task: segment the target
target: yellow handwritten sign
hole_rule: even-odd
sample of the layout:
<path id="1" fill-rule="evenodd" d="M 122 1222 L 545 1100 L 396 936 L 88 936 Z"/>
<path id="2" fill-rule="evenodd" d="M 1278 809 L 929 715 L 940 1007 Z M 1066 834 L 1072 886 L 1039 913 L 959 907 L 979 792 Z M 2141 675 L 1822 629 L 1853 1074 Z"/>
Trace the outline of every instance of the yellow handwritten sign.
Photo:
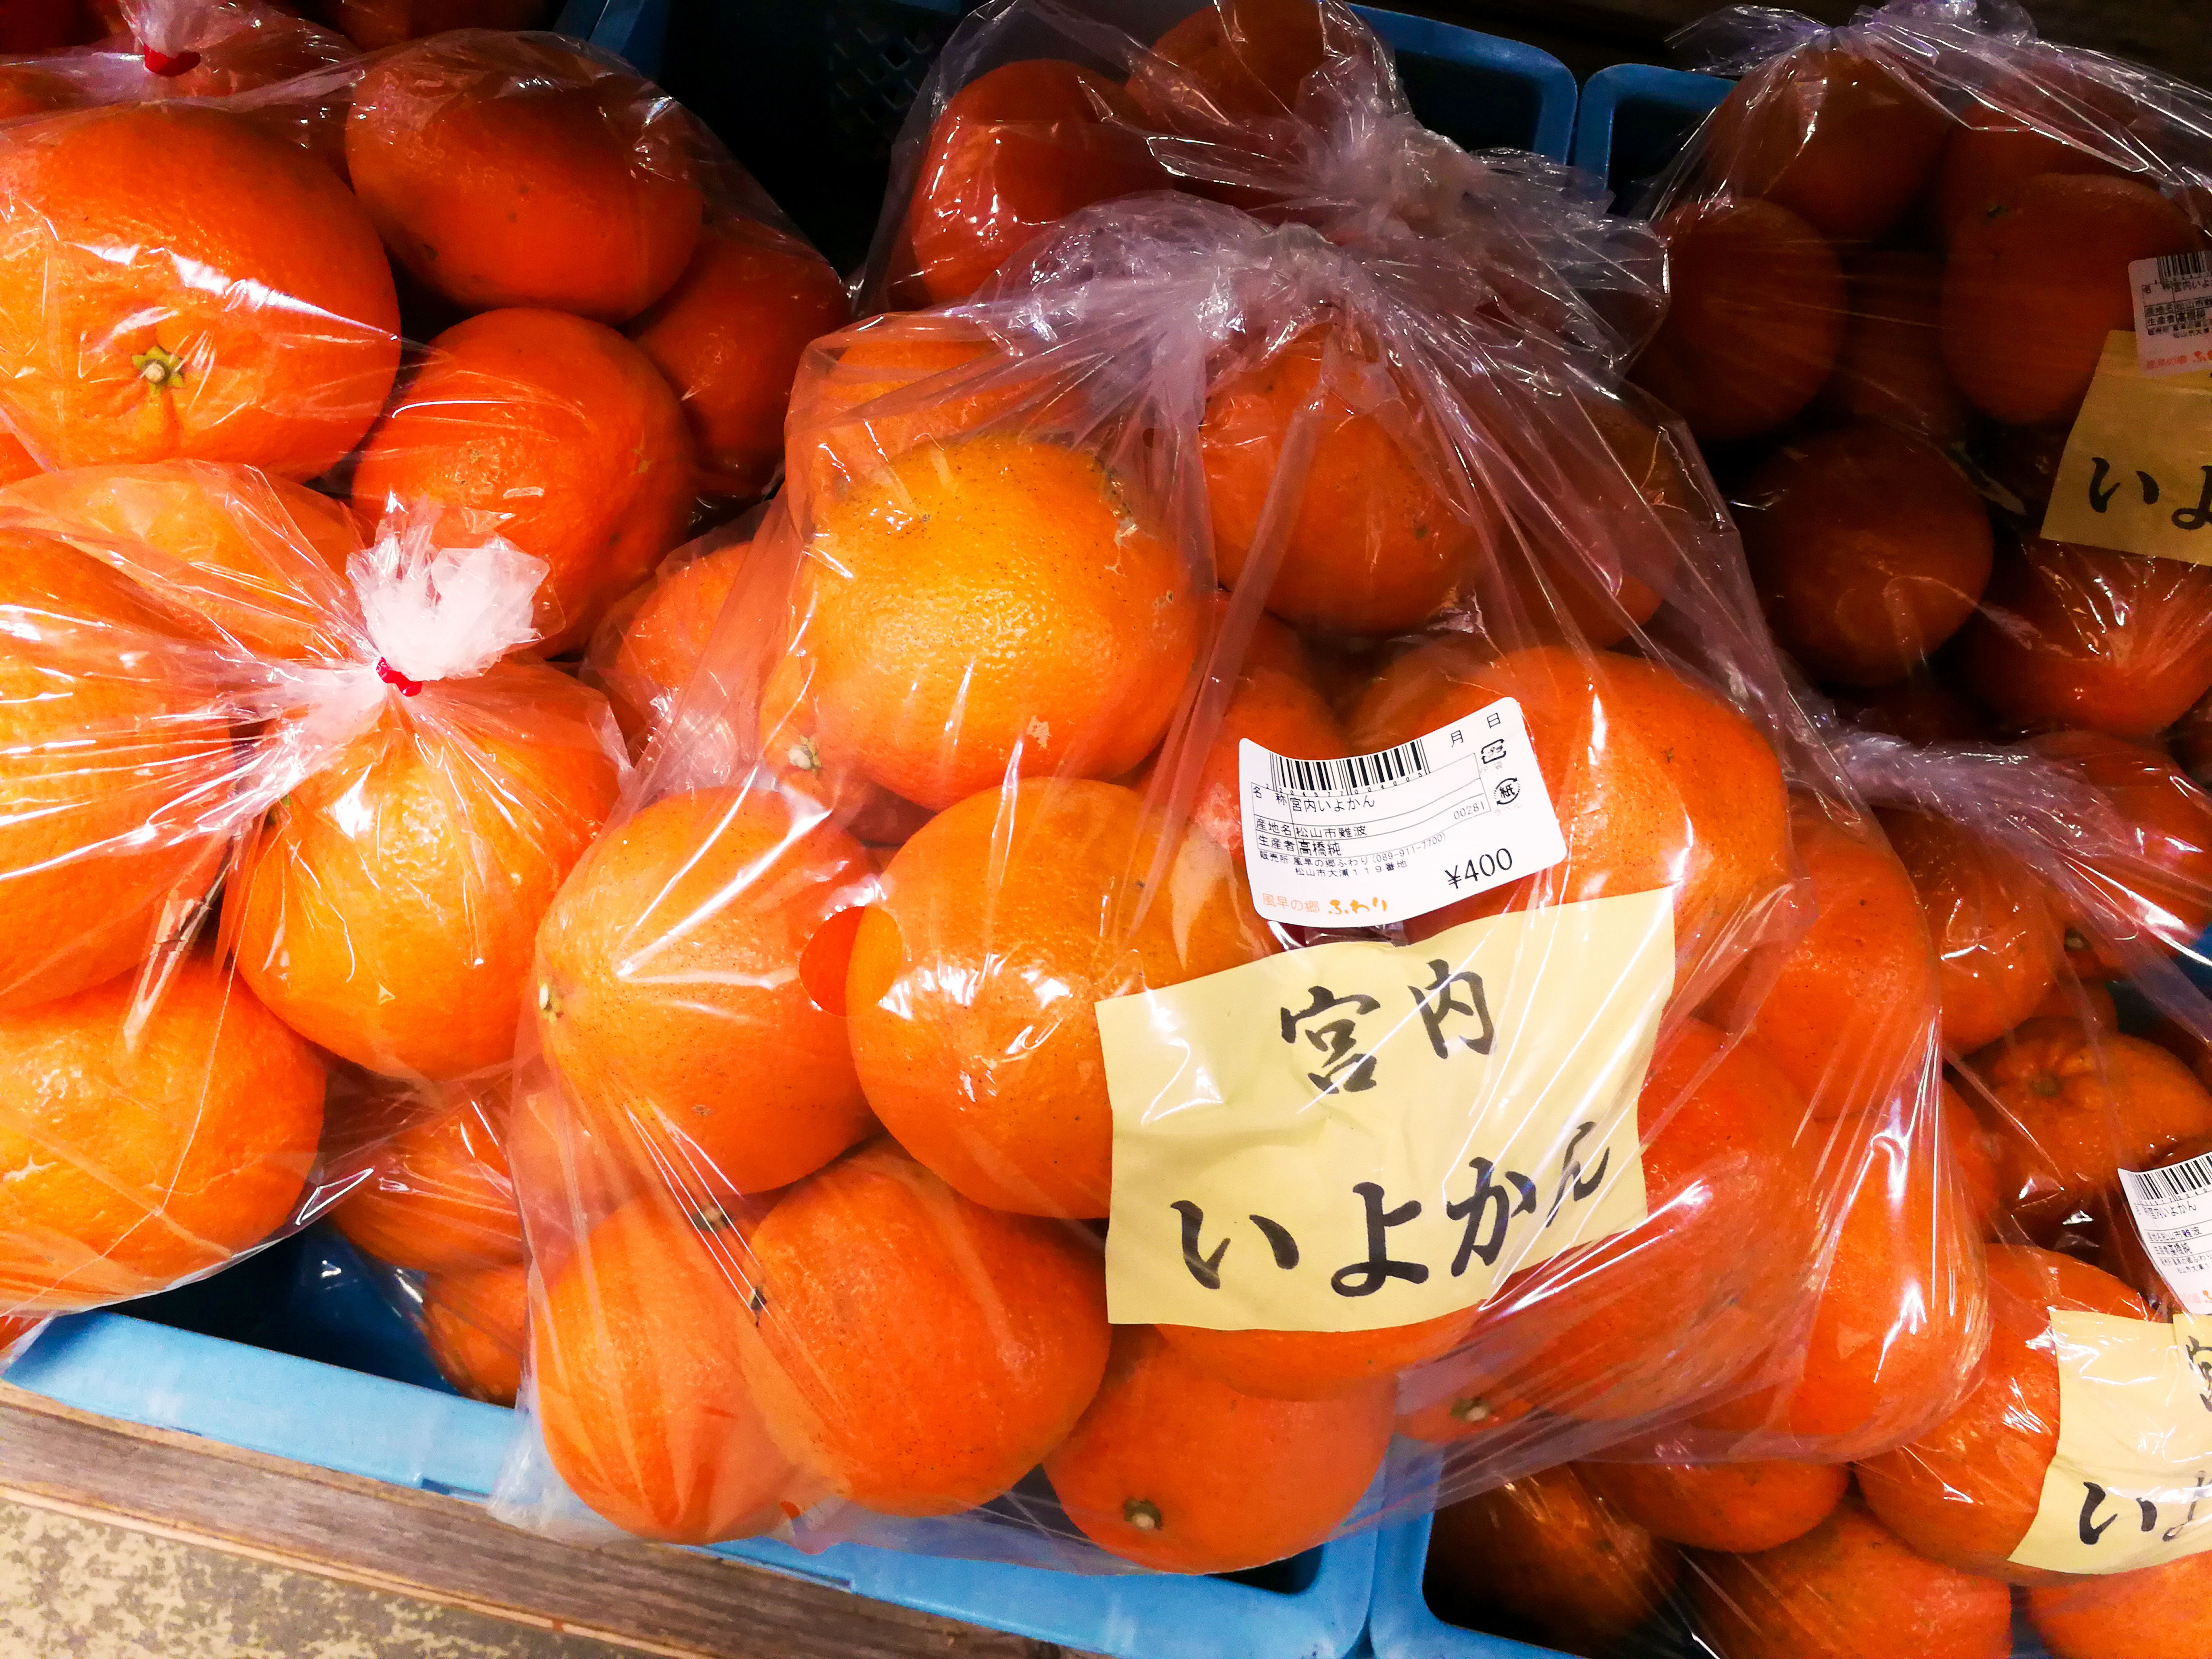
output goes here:
<path id="1" fill-rule="evenodd" d="M 2133 332 L 2118 331 L 2108 335 L 2094 380 L 2071 430 L 2054 482 L 2041 532 L 2047 538 L 2147 556 L 2212 564 L 2212 370 L 2146 376 L 2140 369 Z"/>
<path id="2" fill-rule="evenodd" d="M 2076 1573 L 2110 1573 L 2161 1564 L 2212 1548 L 2212 1319 L 2182 1314 L 2171 1325 L 2093 1313 L 2053 1310 L 2051 1322 L 2060 1383 L 2059 1437 L 2033 1523 L 2010 1558 L 2016 1564 Z"/>
<path id="3" fill-rule="evenodd" d="M 1106 1254 L 1109 1316 L 1118 1322 L 1324 1331 L 1379 1328 L 1438 1316 L 1480 1304 L 1509 1273 L 1633 1225 L 1647 1216 L 1636 1105 L 1674 972 L 1671 894 L 1662 890 L 1467 921 L 1416 945 L 1347 940 L 1286 952 L 1188 982 L 1098 1005 L 1115 1127 L 1111 1221 Z"/>

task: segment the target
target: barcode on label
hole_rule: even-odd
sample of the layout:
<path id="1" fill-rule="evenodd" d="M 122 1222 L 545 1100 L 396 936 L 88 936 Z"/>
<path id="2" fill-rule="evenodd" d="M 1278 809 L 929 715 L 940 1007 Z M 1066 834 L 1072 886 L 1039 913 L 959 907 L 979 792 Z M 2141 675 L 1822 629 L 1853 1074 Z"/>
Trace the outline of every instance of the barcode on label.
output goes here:
<path id="1" fill-rule="evenodd" d="M 2148 1200 L 2183 1198 L 2212 1191 L 2212 1155 L 2206 1155 L 2169 1167 L 2142 1171 L 2121 1170 L 2121 1176 L 2132 1197 Z"/>
<path id="2" fill-rule="evenodd" d="M 2212 276 L 2212 264 L 2202 252 L 2156 257 L 2156 273 L 2160 282 L 2169 286 L 2178 285 L 2186 282 Z"/>
<path id="3" fill-rule="evenodd" d="M 1421 739 L 1415 739 L 1381 753 L 1326 760 L 1305 760 L 1270 754 L 1272 780 L 1276 788 L 1316 793 L 1351 793 L 1428 774 L 1430 768 Z"/>

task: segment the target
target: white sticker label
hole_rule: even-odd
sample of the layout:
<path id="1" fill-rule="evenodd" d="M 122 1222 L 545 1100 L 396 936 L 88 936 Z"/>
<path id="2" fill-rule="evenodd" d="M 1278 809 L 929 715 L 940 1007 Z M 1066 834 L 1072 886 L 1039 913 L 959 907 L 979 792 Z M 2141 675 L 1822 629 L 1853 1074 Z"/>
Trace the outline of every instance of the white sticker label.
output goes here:
<path id="1" fill-rule="evenodd" d="M 1279 756 L 1248 738 L 1240 744 L 1240 801 L 1248 873 L 1255 906 L 1269 920 L 1311 926 L 1372 926 L 1409 920 L 1559 863 L 1566 849 L 1516 700 L 1493 702 L 1431 733 L 1376 754 L 1316 761 Z"/>
<path id="2" fill-rule="evenodd" d="M 2172 374 L 2212 368 L 2212 259 L 2199 252 L 2134 260 L 2128 268 L 2134 308 L 2138 364 L 2144 375 Z"/>
<path id="3" fill-rule="evenodd" d="M 2150 1259 L 2182 1306 L 2193 1316 L 2212 1316 L 2212 1153 L 2166 1167 L 2143 1171 L 2119 1171 L 2126 1197 Z"/>

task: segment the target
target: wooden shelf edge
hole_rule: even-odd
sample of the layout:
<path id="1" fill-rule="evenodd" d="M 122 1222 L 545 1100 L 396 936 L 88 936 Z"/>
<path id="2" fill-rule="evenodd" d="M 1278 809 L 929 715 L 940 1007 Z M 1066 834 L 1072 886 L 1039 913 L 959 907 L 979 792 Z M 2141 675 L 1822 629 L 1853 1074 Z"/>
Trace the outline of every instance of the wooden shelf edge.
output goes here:
<path id="1" fill-rule="evenodd" d="M 639 1543 L 591 1549 L 514 1530 L 463 1500 L 321 1469 L 186 1435 L 103 1419 L 0 1382 L 0 1498 L 523 1624 L 682 1659 L 1068 1659 L 1055 1645 L 958 1623 L 724 1560 Z"/>

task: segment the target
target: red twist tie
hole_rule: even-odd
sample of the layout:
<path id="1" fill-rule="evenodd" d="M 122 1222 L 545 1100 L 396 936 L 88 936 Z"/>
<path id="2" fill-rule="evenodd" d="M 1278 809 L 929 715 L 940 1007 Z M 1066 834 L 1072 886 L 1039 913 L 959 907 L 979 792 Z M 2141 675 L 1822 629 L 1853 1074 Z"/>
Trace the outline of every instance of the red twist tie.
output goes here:
<path id="1" fill-rule="evenodd" d="M 390 665 L 386 659 L 380 658 L 375 665 L 375 672 L 381 681 L 398 689 L 403 696 L 411 697 L 418 695 L 422 689 L 422 684 L 407 676 Z"/>
<path id="2" fill-rule="evenodd" d="M 147 70 L 156 76 L 172 78 L 184 75 L 198 66 L 201 60 L 201 55 L 196 51 L 186 51 L 172 56 L 149 47 L 144 51 L 143 61 Z"/>

